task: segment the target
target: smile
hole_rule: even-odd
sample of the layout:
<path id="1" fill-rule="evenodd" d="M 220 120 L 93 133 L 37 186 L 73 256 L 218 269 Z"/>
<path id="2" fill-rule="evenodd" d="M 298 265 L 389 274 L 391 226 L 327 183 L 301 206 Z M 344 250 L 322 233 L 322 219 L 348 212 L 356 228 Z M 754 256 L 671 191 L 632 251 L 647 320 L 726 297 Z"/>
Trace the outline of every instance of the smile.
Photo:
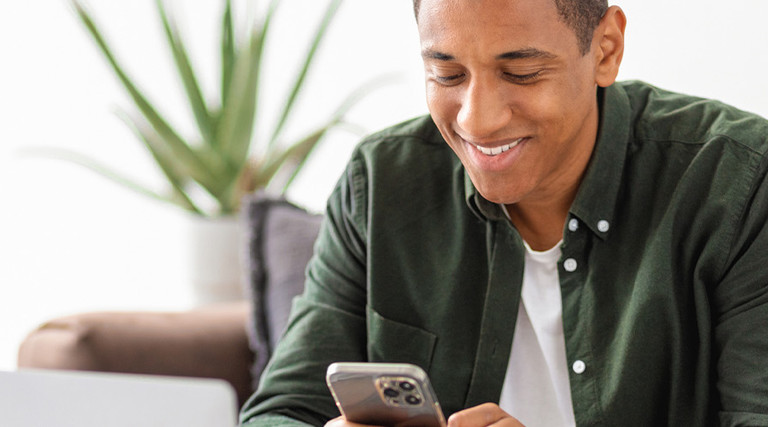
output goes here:
<path id="1" fill-rule="evenodd" d="M 489 156 L 495 156 L 507 151 L 517 146 L 524 138 L 520 138 L 509 144 L 491 148 L 488 148 L 473 144 L 470 144 L 482 153 Z"/>

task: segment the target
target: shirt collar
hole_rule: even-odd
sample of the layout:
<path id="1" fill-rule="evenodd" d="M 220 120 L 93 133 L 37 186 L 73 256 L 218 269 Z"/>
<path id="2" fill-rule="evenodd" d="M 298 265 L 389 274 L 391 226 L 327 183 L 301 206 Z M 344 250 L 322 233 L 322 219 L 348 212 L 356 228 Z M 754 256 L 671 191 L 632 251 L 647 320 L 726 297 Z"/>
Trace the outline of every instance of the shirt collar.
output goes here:
<path id="1" fill-rule="evenodd" d="M 607 88 L 598 90 L 598 99 L 600 114 L 598 135 L 594 150 L 586 172 L 570 211 L 576 217 L 601 238 L 605 238 L 613 225 L 614 215 L 629 137 L 630 107 L 628 96 L 619 86 L 613 85 Z M 466 202 L 472 212 L 482 219 L 493 220 L 502 220 L 506 217 L 498 205 L 487 200 L 479 194 L 465 170 L 464 174 Z"/>
<path id="2" fill-rule="evenodd" d="M 628 96 L 617 84 L 598 91 L 600 110 L 600 120 L 597 140 L 594 151 L 586 172 L 570 210 L 572 214 L 577 217 L 597 235 L 604 239 L 610 232 L 610 228 L 614 225 L 616 205 L 625 162 L 630 130 L 630 105 Z"/>
<path id="3" fill-rule="evenodd" d="M 464 169 L 465 195 L 466 202 L 470 209 L 476 216 L 482 220 L 491 220 L 495 221 L 500 220 L 506 220 L 506 216 L 500 206 L 496 203 L 491 202 L 481 196 L 474 186 L 465 168 L 461 168 Z"/>

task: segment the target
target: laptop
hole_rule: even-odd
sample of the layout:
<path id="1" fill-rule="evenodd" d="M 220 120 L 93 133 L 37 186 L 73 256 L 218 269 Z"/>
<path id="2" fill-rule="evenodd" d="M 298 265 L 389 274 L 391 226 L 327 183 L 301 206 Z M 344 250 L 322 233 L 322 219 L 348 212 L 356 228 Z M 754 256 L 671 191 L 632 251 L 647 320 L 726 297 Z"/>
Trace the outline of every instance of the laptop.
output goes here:
<path id="1" fill-rule="evenodd" d="M 237 425 L 237 404 L 235 391 L 230 384 L 222 380 L 71 371 L 39 370 L 22 370 L 13 372 L 0 371 L 0 427 L 36 427 L 41 426 L 76 427 L 171 427 L 175 426 L 194 427 L 232 427 Z"/>

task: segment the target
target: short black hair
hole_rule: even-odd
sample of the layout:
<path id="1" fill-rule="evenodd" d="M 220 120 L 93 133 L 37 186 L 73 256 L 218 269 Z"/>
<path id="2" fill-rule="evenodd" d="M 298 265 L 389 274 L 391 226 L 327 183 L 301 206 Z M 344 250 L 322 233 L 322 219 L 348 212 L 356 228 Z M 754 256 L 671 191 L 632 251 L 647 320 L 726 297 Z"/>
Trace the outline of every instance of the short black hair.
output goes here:
<path id="1" fill-rule="evenodd" d="M 608 0 L 552 0 L 554 1 L 562 21 L 574 31 L 581 51 L 582 55 L 586 54 L 590 49 L 594 31 L 608 8 Z M 417 21 L 421 0 L 413 0 L 414 13 Z"/>

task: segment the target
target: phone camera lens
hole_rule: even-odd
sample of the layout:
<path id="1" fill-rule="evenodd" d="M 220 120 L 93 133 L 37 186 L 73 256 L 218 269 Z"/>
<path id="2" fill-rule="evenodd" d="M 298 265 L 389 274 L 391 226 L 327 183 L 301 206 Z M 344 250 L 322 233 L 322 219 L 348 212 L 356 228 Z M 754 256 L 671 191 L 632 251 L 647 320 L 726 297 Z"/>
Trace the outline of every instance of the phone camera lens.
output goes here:
<path id="1" fill-rule="evenodd" d="M 399 383 L 400 388 L 403 390 L 407 391 L 411 391 L 415 389 L 415 385 L 412 383 L 407 381 L 403 381 Z"/>
<path id="2" fill-rule="evenodd" d="M 396 390 L 392 388 L 386 387 L 383 392 L 384 394 L 385 395 L 392 398 L 397 397 L 398 397 L 400 393 Z"/>
<path id="3" fill-rule="evenodd" d="M 410 395 L 405 398 L 405 400 L 406 402 L 411 405 L 417 405 L 421 404 L 421 400 L 419 397 L 412 395 Z"/>

